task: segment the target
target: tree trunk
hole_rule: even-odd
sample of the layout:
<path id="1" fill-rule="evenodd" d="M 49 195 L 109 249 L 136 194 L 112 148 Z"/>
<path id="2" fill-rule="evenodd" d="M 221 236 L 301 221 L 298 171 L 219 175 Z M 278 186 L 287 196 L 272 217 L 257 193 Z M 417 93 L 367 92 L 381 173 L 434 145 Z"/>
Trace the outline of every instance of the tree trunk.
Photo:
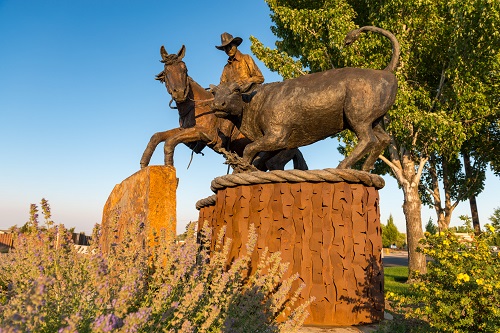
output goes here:
<path id="1" fill-rule="evenodd" d="M 399 146 L 393 136 L 391 142 L 388 148 L 390 158 L 380 157 L 392 170 L 394 175 L 403 191 L 404 195 L 403 210 L 406 222 L 406 232 L 408 248 L 408 256 L 409 262 L 408 266 L 410 275 L 416 272 L 427 273 L 426 264 L 426 258 L 424 254 L 417 251 L 420 239 L 424 238 L 421 211 L 422 202 L 420 196 L 419 187 L 423 169 L 429 158 L 420 156 L 418 159 L 419 163 L 417 167 L 411 153 L 402 146 Z"/>
<path id="2" fill-rule="evenodd" d="M 471 212 L 472 222 L 474 231 L 477 236 L 481 233 L 480 226 L 480 222 L 479 220 L 477 204 L 475 195 L 471 194 L 469 197 L 469 201 Z M 472 169 L 470 159 L 468 152 L 464 150 L 462 152 L 466 177 L 467 179 L 471 179 L 473 177 L 472 173 Z"/>
<path id="3" fill-rule="evenodd" d="M 410 274 L 415 272 L 426 273 L 426 262 L 425 255 L 417 251 L 420 239 L 424 238 L 421 215 L 421 207 L 422 205 L 418 190 L 418 186 L 411 186 L 412 185 L 403 187 L 404 197 L 403 209 L 406 221 L 407 236 L 409 263 L 409 270 Z"/>
<path id="4" fill-rule="evenodd" d="M 436 158 L 431 156 L 429 159 L 429 165 L 428 169 L 432 182 L 432 187 L 431 191 L 434 209 L 435 209 L 437 216 L 437 221 L 438 229 L 441 230 L 447 229 L 444 227 L 445 223 L 445 215 L 444 210 L 442 207 L 441 197 L 439 185 L 439 180 L 436 168 Z"/>
<path id="5" fill-rule="evenodd" d="M 448 164 L 446 158 L 442 158 L 443 187 L 445 199 L 444 202 L 445 205 L 444 210 L 444 218 L 441 222 L 440 229 L 443 230 L 448 229 L 451 221 L 451 217 L 455 207 L 456 207 L 456 204 L 452 204 L 451 199 L 451 193 L 450 178 Z"/>
<path id="6" fill-rule="evenodd" d="M 403 149 L 399 150 L 395 149 L 395 145 L 390 145 L 389 150 L 392 158 L 391 161 L 384 159 L 385 162 L 390 166 L 394 173 L 396 179 L 403 190 L 404 195 L 403 210 L 406 222 L 406 231 L 408 248 L 409 270 L 410 275 L 415 272 L 426 273 L 426 260 L 425 255 L 417 251 L 420 239 L 424 238 L 421 214 L 421 210 L 422 202 L 420 198 L 418 187 L 420 183 L 421 173 L 427 159 L 421 159 L 417 171 L 415 163 L 408 152 Z M 396 152 L 401 152 L 401 156 Z"/>
<path id="7" fill-rule="evenodd" d="M 474 232 L 477 236 L 481 233 L 480 224 L 478 215 L 478 211 L 476 199 L 476 196 L 472 195 L 469 197 L 469 201 L 471 212 L 472 220 Z"/>

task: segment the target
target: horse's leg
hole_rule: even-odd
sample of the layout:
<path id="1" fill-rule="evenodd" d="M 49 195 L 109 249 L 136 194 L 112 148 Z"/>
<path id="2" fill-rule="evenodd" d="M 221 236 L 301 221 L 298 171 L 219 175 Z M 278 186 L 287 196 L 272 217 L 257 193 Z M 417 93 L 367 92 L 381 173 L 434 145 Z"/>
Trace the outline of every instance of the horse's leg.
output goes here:
<path id="1" fill-rule="evenodd" d="M 151 158 L 158 144 L 167 140 L 174 135 L 178 133 L 183 130 L 180 128 L 176 128 L 167 131 L 155 133 L 151 138 L 143 154 L 140 162 L 141 168 L 148 166 Z"/>
<path id="2" fill-rule="evenodd" d="M 294 169 L 303 170 L 308 170 L 308 166 L 303 155 L 299 149 L 297 147 L 296 149 L 294 149 L 295 153 L 293 156 L 293 163 Z"/>
<path id="3" fill-rule="evenodd" d="M 293 168 L 300 170 L 308 170 L 307 164 L 302 154 L 298 148 L 293 149 L 288 149 L 275 152 L 271 154 L 265 163 L 268 170 L 284 170 L 287 163 L 293 160 Z M 255 165 L 255 159 L 254 162 Z"/>
<path id="4" fill-rule="evenodd" d="M 182 129 L 165 141 L 164 151 L 165 155 L 165 165 L 173 165 L 174 161 L 173 158 L 175 147 L 180 143 L 186 143 L 198 141 L 206 141 L 208 134 L 202 131 L 196 127 L 192 127 L 188 128 L 184 128 Z"/>
<path id="5" fill-rule="evenodd" d="M 380 155 L 390 142 L 390 137 L 383 128 L 381 123 L 378 123 L 373 129 L 374 133 L 378 140 L 376 144 L 372 147 L 370 152 L 366 160 L 363 165 L 362 170 L 365 171 L 369 171 L 374 168 L 375 163 L 379 155 Z"/>
<path id="6" fill-rule="evenodd" d="M 292 159 L 294 154 L 294 150 L 286 149 L 288 150 L 283 150 L 275 152 L 273 155 L 269 156 L 268 160 L 265 162 L 268 169 L 271 170 L 284 170 L 286 164 Z"/>
<path id="7" fill-rule="evenodd" d="M 274 170 L 283 170 L 282 163 L 279 161 L 275 161 L 275 157 L 278 153 L 274 151 L 272 152 L 259 152 L 255 158 L 254 159 L 252 163 L 255 167 L 261 171 Z"/>

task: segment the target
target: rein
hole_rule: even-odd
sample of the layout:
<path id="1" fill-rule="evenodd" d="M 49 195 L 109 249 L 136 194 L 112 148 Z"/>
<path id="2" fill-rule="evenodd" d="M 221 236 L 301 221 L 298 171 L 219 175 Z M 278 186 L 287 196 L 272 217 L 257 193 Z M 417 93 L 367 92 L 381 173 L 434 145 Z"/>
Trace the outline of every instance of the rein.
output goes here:
<path id="1" fill-rule="evenodd" d="M 191 89 L 186 89 L 185 97 L 185 101 L 186 99 L 191 101 L 195 103 L 204 103 L 209 102 L 214 100 L 214 97 L 206 99 L 197 100 L 190 98 L 187 97 Z M 172 98 L 169 103 L 169 107 L 172 109 L 178 109 L 178 107 L 176 106 L 172 106 L 172 102 L 176 102 L 177 105 L 177 101 L 172 97 Z M 193 79 L 188 76 L 187 77 L 187 81 L 186 86 L 189 87 L 191 87 L 190 86 L 189 82 Z M 170 95 L 172 95 L 170 92 L 169 90 Z M 167 87 L 168 89 L 168 84 Z"/>
<path id="2" fill-rule="evenodd" d="M 194 102 L 197 103 L 213 101 L 214 99 L 214 97 L 212 97 L 212 98 L 200 100 L 196 100 L 189 98 L 189 100 Z"/>

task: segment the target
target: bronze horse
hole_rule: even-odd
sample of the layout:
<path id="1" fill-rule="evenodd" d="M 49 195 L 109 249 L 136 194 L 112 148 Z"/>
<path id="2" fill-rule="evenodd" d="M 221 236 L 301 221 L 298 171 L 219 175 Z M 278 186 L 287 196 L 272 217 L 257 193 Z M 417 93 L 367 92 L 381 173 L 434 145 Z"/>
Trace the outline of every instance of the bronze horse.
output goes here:
<path id="1" fill-rule="evenodd" d="M 160 52 L 164 66 L 164 70 L 156 76 L 156 79 L 165 84 L 167 90 L 176 104 L 179 114 L 180 127 L 156 133 L 152 136 L 143 154 L 140 162 L 141 168 L 147 167 L 155 149 L 160 142 L 164 142 L 165 165 L 174 165 L 173 158 L 175 147 L 180 143 L 184 143 L 196 153 L 200 153 L 206 145 L 218 153 L 222 153 L 226 150 L 242 156 L 244 148 L 251 142 L 228 120 L 216 117 L 211 109 L 213 95 L 188 76 L 186 64 L 182 61 L 185 54 L 185 46 L 183 45 L 177 54 L 168 54 L 164 47 L 161 47 Z M 294 168 L 298 169 L 307 170 L 307 165 L 301 153 L 298 149 L 280 151 L 272 158 L 263 163 L 256 162 L 255 166 L 260 170 L 283 170 L 286 163 L 293 159 Z"/>

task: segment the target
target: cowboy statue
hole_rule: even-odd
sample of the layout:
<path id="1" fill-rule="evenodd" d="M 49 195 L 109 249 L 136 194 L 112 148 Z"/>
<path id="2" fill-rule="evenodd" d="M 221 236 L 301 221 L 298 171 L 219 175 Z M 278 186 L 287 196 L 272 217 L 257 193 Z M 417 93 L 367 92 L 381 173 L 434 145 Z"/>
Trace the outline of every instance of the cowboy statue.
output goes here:
<path id="1" fill-rule="evenodd" d="M 239 84 L 242 89 L 247 90 L 252 86 L 252 83 L 256 84 L 260 84 L 264 82 L 264 78 L 261 72 L 250 55 L 244 54 L 239 51 L 238 47 L 242 42 L 242 38 L 233 36 L 225 31 L 221 36 L 221 45 L 216 47 L 217 49 L 225 51 L 229 58 L 224 68 L 220 79 L 220 83 L 231 82 L 235 82 Z"/>
<path id="2" fill-rule="evenodd" d="M 220 50 L 223 50 L 229 57 L 220 78 L 220 83 L 235 82 L 240 86 L 241 92 L 248 92 L 254 89 L 256 85 L 260 84 L 264 82 L 264 78 L 261 72 L 250 55 L 244 54 L 239 51 L 238 47 L 242 42 L 242 38 L 238 37 L 233 37 L 230 33 L 225 32 L 221 34 L 221 45 L 215 47 Z M 234 126 L 229 122 L 228 122 L 221 126 L 219 133 L 223 143 L 223 145 L 227 143 L 230 138 L 222 133 L 231 133 L 231 126 Z"/>

